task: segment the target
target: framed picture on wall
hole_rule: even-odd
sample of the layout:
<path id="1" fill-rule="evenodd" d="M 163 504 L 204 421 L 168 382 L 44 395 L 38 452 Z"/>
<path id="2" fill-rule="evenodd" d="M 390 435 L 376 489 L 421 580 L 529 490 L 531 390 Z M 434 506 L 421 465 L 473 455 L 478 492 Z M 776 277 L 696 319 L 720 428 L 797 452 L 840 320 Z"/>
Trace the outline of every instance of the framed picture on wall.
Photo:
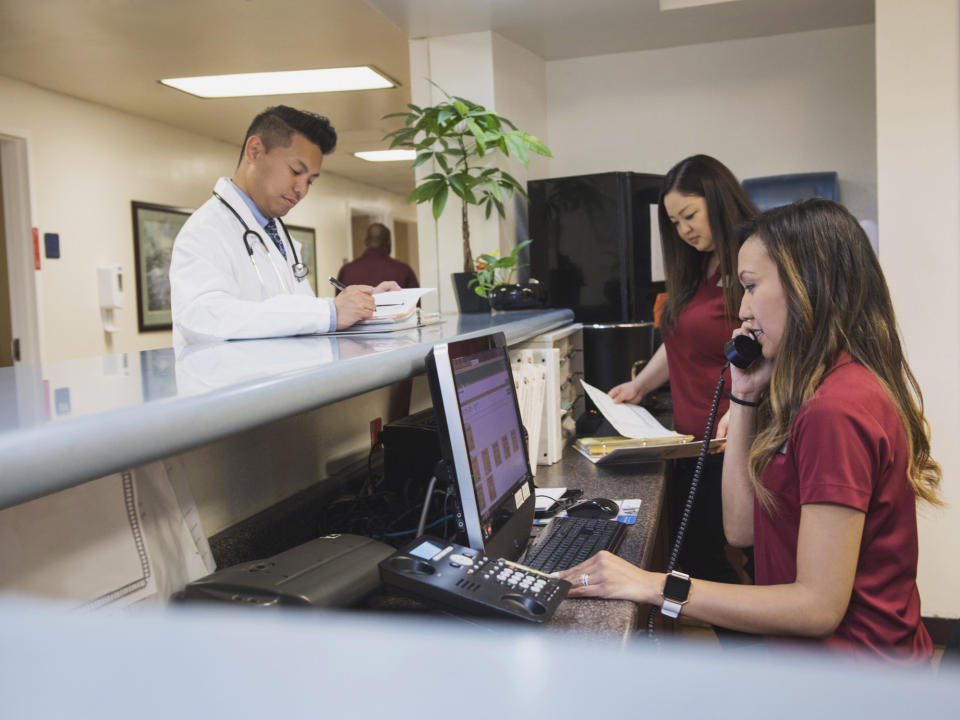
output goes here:
<path id="1" fill-rule="evenodd" d="M 301 244 L 302 248 L 302 256 L 301 260 L 309 269 L 309 273 L 307 277 L 315 295 L 317 294 L 317 272 L 316 261 L 315 230 L 311 228 L 286 224 L 286 227 L 293 239 Z"/>
<path id="2" fill-rule="evenodd" d="M 193 210 L 136 201 L 131 202 L 132 207 L 138 322 L 139 332 L 168 330 L 172 329 L 170 297 L 169 268 L 174 240 Z"/>

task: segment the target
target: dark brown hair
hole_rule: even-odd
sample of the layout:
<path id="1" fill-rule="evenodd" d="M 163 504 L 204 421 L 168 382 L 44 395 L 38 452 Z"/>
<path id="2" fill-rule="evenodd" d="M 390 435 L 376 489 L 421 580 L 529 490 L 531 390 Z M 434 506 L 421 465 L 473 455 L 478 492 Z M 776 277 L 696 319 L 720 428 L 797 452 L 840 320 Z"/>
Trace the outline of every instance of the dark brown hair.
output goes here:
<path id="1" fill-rule="evenodd" d="M 811 398 L 842 350 L 848 353 L 878 379 L 895 405 L 909 444 L 908 476 L 918 497 L 937 505 L 941 469 L 930 455 L 929 428 L 924 416 L 921 390 L 904 356 L 889 291 L 877 258 L 862 227 L 849 211 L 833 201 L 815 198 L 766 211 L 740 229 L 743 243 L 752 236 L 760 242 L 776 267 L 786 300 L 787 320 L 773 368 L 769 391 L 758 412 L 758 432 L 751 449 L 749 467 L 757 498 L 768 511 L 776 504 L 771 493 L 758 481 L 787 439 L 792 422 L 799 408 Z"/>
<path id="2" fill-rule="evenodd" d="M 659 197 L 659 222 L 665 270 L 667 296 L 660 325 L 668 332 L 674 327 L 681 311 L 694 295 L 701 280 L 703 255 L 681 239 L 664 206 L 664 197 L 673 190 L 684 195 L 704 198 L 723 285 L 724 307 L 727 317 L 732 320 L 737 317 L 742 291 L 737 280 L 736 264 L 739 247 L 737 230 L 742 223 L 756 215 L 758 210 L 732 172 L 718 160 L 706 155 L 695 155 L 680 161 L 665 176 Z"/>

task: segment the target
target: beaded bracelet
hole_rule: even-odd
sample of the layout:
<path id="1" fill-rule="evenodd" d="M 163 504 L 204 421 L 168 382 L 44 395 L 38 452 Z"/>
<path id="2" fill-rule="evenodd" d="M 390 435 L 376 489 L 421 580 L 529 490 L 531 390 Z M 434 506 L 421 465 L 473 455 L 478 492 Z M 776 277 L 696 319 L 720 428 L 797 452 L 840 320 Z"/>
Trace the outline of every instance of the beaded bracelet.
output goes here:
<path id="1" fill-rule="evenodd" d="M 758 402 L 749 401 L 738 398 L 730 392 L 729 397 L 730 401 L 736 404 L 743 406 L 756 408 L 761 404 Z"/>

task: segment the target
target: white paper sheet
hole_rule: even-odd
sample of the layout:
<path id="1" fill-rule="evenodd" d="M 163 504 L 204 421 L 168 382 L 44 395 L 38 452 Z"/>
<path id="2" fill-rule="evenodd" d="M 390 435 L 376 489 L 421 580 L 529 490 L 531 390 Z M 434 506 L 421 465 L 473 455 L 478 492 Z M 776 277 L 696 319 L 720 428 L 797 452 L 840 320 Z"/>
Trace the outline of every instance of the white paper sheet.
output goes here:
<path id="1" fill-rule="evenodd" d="M 369 325 L 402 321 L 412 315 L 421 297 L 429 293 L 436 293 L 436 288 L 411 288 L 394 291 L 390 291 L 376 294 L 374 299 L 377 306 L 373 316 L 366 320 L 360 321 L 360 325 Z"/>
<path id="2" fill-rule="evenodd" d="M 646 409 L 639 406 L 628 404 L 615 404 L 608 395 L 581 379 L 581 384 L 587 395 L 596 406 L 599 411 L 613 426 L 621 436 L 637 439 L 680 437 L 685 437 L 674 431 L 668 430 L 649 413 Z"/>

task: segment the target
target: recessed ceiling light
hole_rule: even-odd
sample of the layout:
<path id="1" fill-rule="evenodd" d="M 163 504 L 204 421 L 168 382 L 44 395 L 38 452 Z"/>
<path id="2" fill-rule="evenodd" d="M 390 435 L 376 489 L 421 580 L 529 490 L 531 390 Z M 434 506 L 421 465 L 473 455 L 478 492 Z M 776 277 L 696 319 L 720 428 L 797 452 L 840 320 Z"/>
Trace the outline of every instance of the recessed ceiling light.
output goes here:
<path id="1" fill-rule="evenodd" d="M 395 149 L 394 150 L 366 151 L 355 152 L 354 155 L 359 158 L 373 162 L 411 161 L 416 159 L 416 150 Z"/>
<path id="2" fill-rule="evenodd" d="M 161 83 L 199 97 L 212 98 L 328 92 L 389 88 L 397 86 L 396 82 L 369 66 L 334 68 L 290 71 L 163 79 Z"/>

